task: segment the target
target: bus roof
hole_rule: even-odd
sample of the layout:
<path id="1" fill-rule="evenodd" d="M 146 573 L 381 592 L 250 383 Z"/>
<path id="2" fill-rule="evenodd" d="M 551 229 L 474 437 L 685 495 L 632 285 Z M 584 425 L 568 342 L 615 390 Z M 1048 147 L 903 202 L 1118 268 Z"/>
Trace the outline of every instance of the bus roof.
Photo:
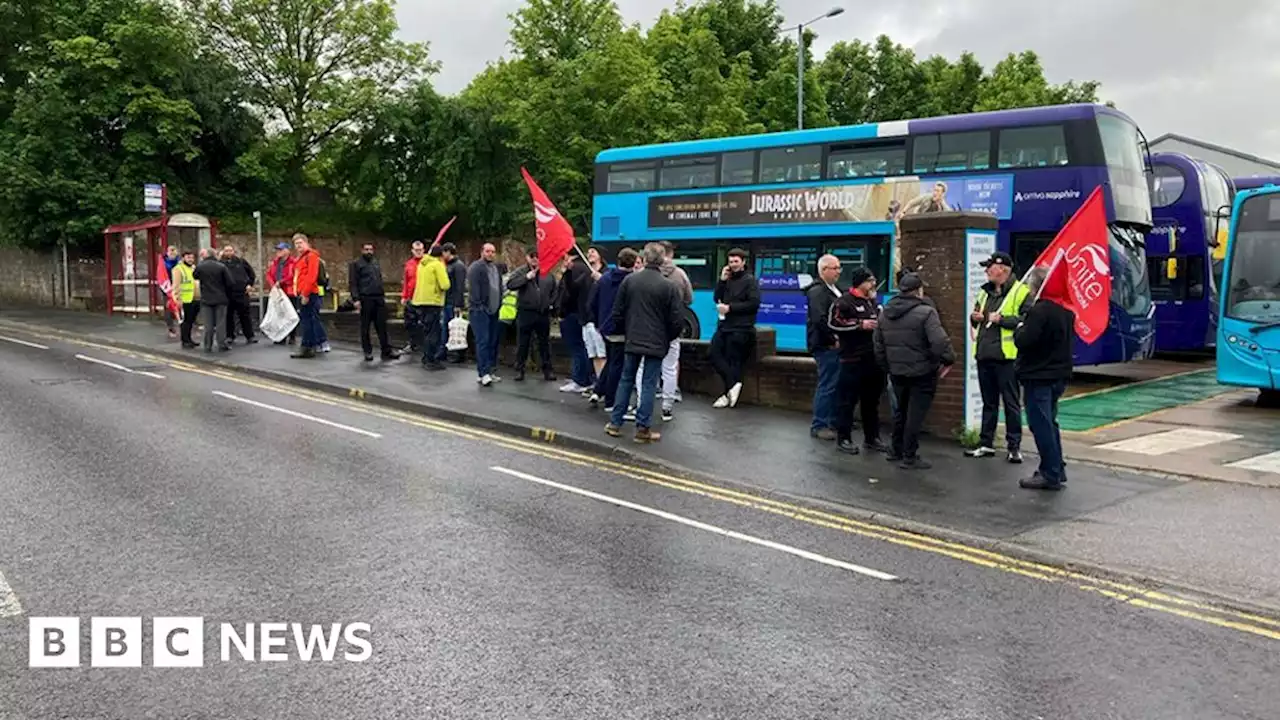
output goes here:
<path id="1" fill-rule="evenodd" d="M 1127 115 L 1115 109 L 1096 104 L 1073 104 L 995 111 L 899 121 L 822 128 L 608 149 L 598 153 L 596 163 L 627 162 L 696 154 L 704 152 L 728 152 L 795 145 L 816 144 L 940 132 L 960 132 L 992 128 L 1021 126 L 1091 118 L 1099 114 L 1114 115 L 1136 125 Z"/>
<path id="2" fill-rule="evenodd" d="M 1263 187 L 1270 185 L 1280 185 L 1280 176 L 1271 175 L 1273 176 L 1254 176 L 1233 178 L 1232 181 L 1237 191 L 1252 189 Z"/>

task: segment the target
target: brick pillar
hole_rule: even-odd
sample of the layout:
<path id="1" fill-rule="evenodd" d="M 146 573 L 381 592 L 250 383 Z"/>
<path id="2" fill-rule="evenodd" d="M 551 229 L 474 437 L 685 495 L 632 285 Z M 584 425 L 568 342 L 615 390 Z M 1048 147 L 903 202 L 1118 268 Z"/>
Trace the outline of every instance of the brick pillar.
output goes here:
<path id="1" fill-rule="evenodd" d="M 976 430 L 975 412 L 980 413 L 981 405 L 969 337 L 968 315 L 977 289 L 985 279 L 984 271 L 977 263 L 995 250 L 995 232 L 999 224 L 994 216 L 972 213 L 936 213 L 907 216 L 901 220 L 898 241 L 904 266 L 916 270 L 926 283 L 926 293 L 936 304 L 943 327 L 951 339 L 958 361 L 949 375 L 941 381 L 934 404 L 924 427 L 934 436 L 950 438 L 968 425 Z"/>

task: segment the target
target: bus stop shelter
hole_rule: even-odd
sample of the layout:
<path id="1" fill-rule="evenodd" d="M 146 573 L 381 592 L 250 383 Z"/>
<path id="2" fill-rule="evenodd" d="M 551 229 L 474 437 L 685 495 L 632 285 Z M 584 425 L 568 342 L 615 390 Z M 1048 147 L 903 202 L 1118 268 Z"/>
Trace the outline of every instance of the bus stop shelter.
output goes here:
<path id="1" fill-rule="evenodd" d="M 192 213 L 176 213 L 108 227 L 103 231 L 107 284 L 107 314 L 121 313 L 135 315 L 163 315 L 165 302 L 156 283 L 156 264 L 161 261 L 167 247 L 171 245 L 182 251 L 196 251 L 217 247 L 217 225 L 215 219 Z"/>

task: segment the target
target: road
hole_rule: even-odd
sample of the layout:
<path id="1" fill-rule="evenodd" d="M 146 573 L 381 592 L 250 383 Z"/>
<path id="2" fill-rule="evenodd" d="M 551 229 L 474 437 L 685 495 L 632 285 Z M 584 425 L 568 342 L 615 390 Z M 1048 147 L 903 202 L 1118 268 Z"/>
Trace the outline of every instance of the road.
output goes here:
<path id="1" fill-rule="evenodd" d="M 274 717 L 591 718 L 1271 718 L 1280 703 L 1279 625 L 1236 623 L 1185 605 L 1175 612 L 1148 608 L 1099 581 L 1053 578 L 975 551 L 833 518 L 800 517 L 776 504 L 542 446 L 240 378 L 57 341 L 9 334 L 0 345 L 0 718 Z M 89 617 L 143 617 L 204 617 L 205 661 L 201 668 L 153 668 L 149 634 L 139 669 L 90 667 Z M 221 661 L 219 625 L 251 623 L 368 623 L 372 655 L 363 661 L 302 662 L 295 647 L 286 662 Z M 83 632 L 80 668 L 28 668 L 28 618 L 79 616 Z"/>

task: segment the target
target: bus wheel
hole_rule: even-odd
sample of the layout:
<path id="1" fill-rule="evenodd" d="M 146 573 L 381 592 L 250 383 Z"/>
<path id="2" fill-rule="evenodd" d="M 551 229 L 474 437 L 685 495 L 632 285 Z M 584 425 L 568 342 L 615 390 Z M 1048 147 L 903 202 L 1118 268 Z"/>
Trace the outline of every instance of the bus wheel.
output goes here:
<path id="1" fill-rule="evenodd" d="M 685 307 L 681 313 L 681 332 L 680 339 L 686 339 L 697 340 L 701 338 L 701 332 L 700 323 L 697 316 L 690 307 Z"/>
<path id="2" fill-rule="evenodd" d="M 1256 407 L 1263 408 L 1280 408 L 1280 391 L 1274 390 L 1265 390 L 1260 390 L 1259 396 L 1256 402 Z"/>

